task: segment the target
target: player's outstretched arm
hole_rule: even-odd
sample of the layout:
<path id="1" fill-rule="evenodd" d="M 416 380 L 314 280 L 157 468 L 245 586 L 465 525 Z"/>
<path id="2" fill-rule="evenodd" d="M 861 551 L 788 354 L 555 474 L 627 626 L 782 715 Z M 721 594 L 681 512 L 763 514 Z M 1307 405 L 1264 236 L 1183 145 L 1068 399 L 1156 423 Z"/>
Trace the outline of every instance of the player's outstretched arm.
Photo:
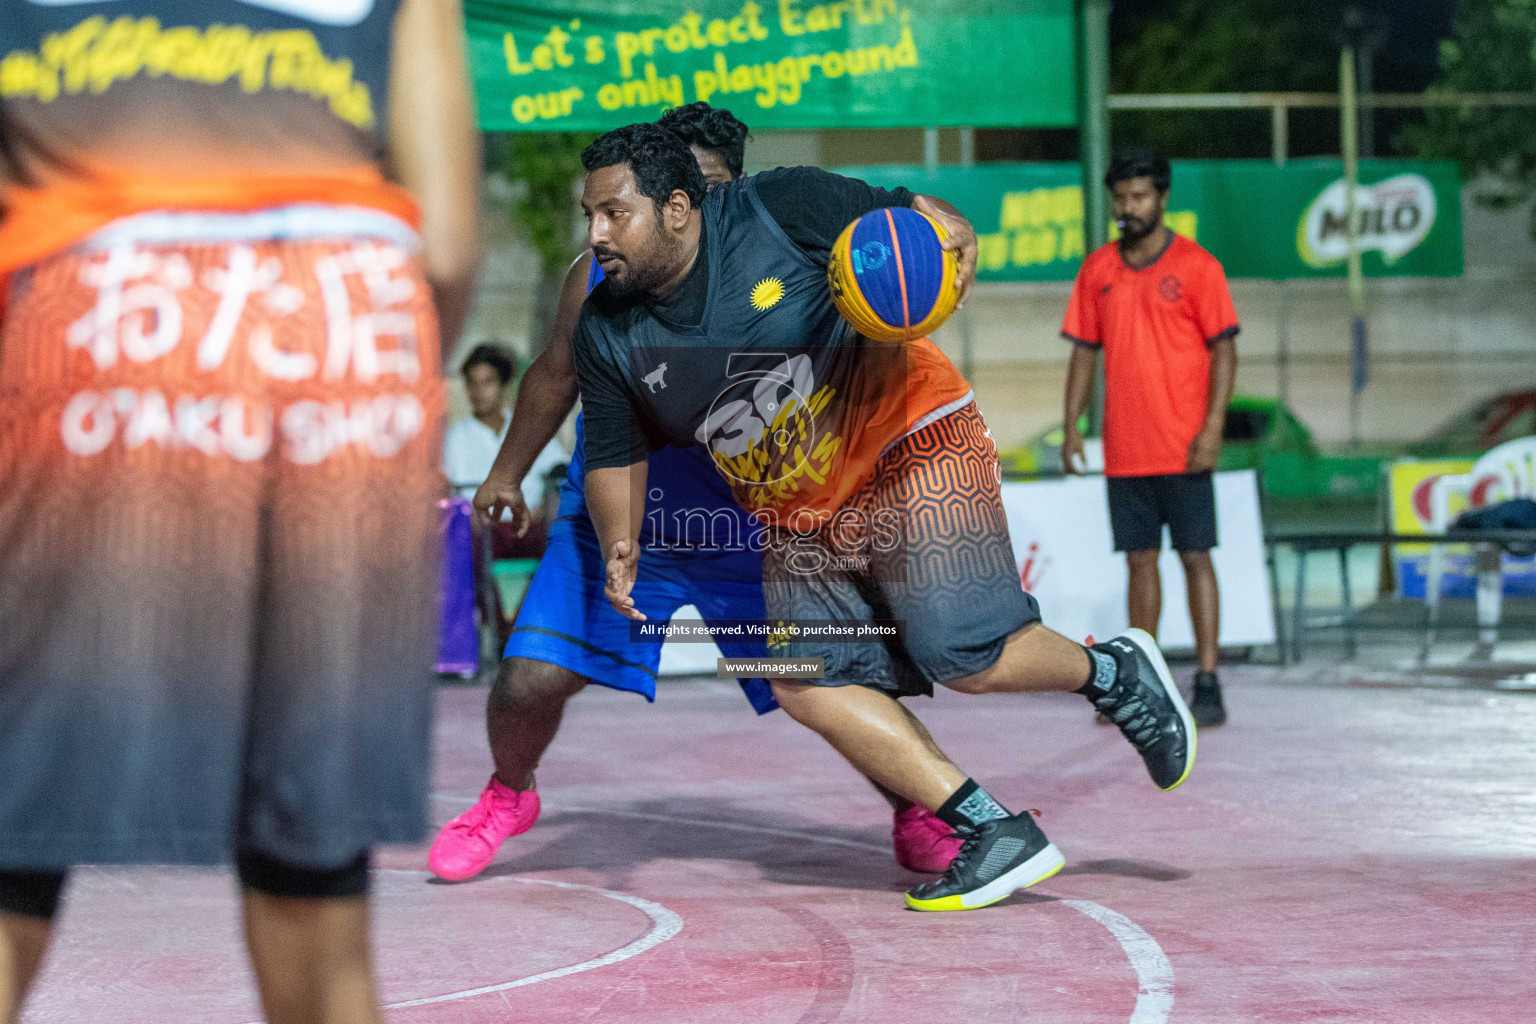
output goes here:
<path id="1" fill-rule="evenodd" d="M 586 250 L 572 265 L 564 279 L 557 309 L 541 352 L 528 367 L 519 385 L 511 426 L 488 475 L 472 501 L 481 521 L 495 521 L 509 511 L 520 536 L 526 532 L 532 518 L 522 495 L 521 485 L 538 455 L 551 440 L 575 404 L 579 390 L 572 355 L 572 340 L 591 272 L 592 254 Z"/>
<path id="2" fill-rule="evenodd" d="M 647 617 L 636 608 L 631 593 L 637 574 L 640 547 L 638 538 L 643 519 L 649 461 L 643 460 L 631 465 L 589 470 L 586 476 L 587 506 L 606 562 L 605 596 L 619 613 L 632 620 L 643 621 Z"/>
<path id="3" fill-rule="evenodd" d="M 466 39 L 460 0 L 404 0 L 394 20 L 389 105 L 391 163 L 395 177 L 414 197 L 422 212 L 423 261 L 438 310 L 442 355 L 446 361 L 467 318 L 481 256 L 479 225 L 479 183 L 482 161 L 465 53 Z"/>
<path id="4" fill-rule="evenodd" d="M 920 194 L 913 198 L 912 208 L 934 219 L 944 226 L 950 237 L 944 244 L 944 249 L 956 252 L 959 260 L 960 304 L 964 303 L 974 282 L 977 268 L 978 242 L 973 226 L 952 204 L 935 196 Z"/>

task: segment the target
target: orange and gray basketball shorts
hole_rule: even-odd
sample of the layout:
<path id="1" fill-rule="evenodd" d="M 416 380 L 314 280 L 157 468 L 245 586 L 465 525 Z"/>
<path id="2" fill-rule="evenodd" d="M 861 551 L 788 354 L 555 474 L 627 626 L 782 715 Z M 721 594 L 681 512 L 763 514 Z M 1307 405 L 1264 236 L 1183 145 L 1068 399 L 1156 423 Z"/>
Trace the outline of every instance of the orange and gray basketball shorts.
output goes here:
<path id="1" fill-rule="evenodd" d="M 830 687 L 857 683 L 900 695 L 932 694 L 932 686 L 982 672 L 997 661 L 1007 637 L 1040 619 L 1038 604 L 1021 586 L 1001 499 L 999 464 L 995 447 L 974 401 L 904 436 L 879 458 L 870 477 L 834 515 L 815 524 L 815 529 L 794 530 L 792 517 L 772 533 L 764 551 L 764 596 L 769 623 L 807 626 L 799 636 L 781 631 L 770 643 L 770 656 L 797 659 L 823 659 L 825 677 L 803 681 Z M 895 632 L 861 640 L 858 627 L 871 623 Z"/>
<path id="2" fill-rule="evenodd" d="M 424 835 L 435 616 L 439 438 L 444 402 L 436 321 L 428 286 L 406 241 L 334 236 L 327 240 L 113 241 L 63 251 L 11 276 L 0 349 L 0 867 L 51 868 L 77 863 L 222 862 L 238 847 L 315 869 L 341 866 L 375 843 L 419 841 Z"/>

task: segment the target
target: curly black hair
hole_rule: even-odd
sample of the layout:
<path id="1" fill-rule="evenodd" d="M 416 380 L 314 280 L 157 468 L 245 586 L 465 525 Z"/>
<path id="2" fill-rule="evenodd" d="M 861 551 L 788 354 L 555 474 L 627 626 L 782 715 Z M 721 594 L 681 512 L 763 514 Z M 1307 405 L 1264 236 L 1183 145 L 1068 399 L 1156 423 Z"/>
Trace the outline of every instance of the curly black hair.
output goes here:
<path id="1" fill-rule="evenodd" d="M 719 153 L 733 178 L 743 174 L 745 144 L 749 136 L 749 128 L 728 110 L 713 107 L 705 102 L 701 101 L 674 108 L 658 120 L 659 125 L 680 135 L 686 143 Z"/>
<path id="2" fill-rule="evenodd" d="M 1151 177 L 1155 190 L 1166 195 L 1171 186 L 1171 168 L 1168 158 L 1155 150 L 1145 147 L 1130 147 L 1115 153 L 1104 179 L 1106 187 L 1112 188 L 1115 183 L 1142 177 Z"/>
<path id="3" fill-rule="evenodd" d="M 701 206 L 706 190 L 704 178 L 688 145 L 680 135 L 655 123 L 635 123 L 613 130 L 596 139 L 582 153 L 583 166 L 588 173 L 613 165 L 628 164 L 633 172 L 639 191 L 653 201 L 659 212 L 675 190 L 682 190 L 695 208 Z"/>
<path id="4" fill-rule="evenodd" d="M 463 362 L 460 372 L 467 377 L 469 370 L 475 365 L 485 365 L 491 367 L 497 374 L 503 386 L 508 385 L 515 375 L 516 365 L 514 358 L 500 345 L 484 343 L 475 347 Z"/>

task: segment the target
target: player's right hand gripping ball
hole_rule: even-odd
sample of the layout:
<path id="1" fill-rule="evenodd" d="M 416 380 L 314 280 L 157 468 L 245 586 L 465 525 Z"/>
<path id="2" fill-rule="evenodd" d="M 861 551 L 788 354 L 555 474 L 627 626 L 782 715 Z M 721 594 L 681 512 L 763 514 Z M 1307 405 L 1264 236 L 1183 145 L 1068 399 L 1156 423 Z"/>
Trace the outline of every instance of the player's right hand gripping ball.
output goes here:
<path id="1" fill-rule="evenodd" d="M 924 337 L 940 326 L 955 309 L 960 297 L 957 253 L 942 249 L 948 234 L 937 221 L 913 209 L 896 207 L 871 211 L 846 227 L 833 246 L 828 272 L 833 301 L 842 316 L 865 337 L 884 342 L 902 342 Z"/>

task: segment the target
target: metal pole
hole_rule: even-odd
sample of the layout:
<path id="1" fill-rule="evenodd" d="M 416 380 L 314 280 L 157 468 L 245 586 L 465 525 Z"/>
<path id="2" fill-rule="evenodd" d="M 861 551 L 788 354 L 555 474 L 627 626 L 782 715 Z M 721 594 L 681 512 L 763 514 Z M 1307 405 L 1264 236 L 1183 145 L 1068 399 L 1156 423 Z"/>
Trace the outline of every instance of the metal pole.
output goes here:
<path id="1" fill-rule="evenodd" d="M 1288 282 L 1279 278 L 1276 282 L 1278 303 L 1277 328 L 1278 332 L 1276 357 L 1278 402 L 1288 409 L 1289 390 L 1290 336 L 1289 323 L 1290 303 L 1288 293 Z M 1278 102 L 1271 108 L 1272 148 L 1273 160 L 1277 167 L 1284 168 L 1288 158 L 1288 106 Z"/>
<path id="2" fill-rule="evenodd" d="M 1364 104 L 1359 111 L 1361 155 L 1367 159 L 1375 157 L 1375 108 L 1373 104 Z M 1359 50 L 1359 91 L 1367 96 L 1374 95 L 1373 83 L 1374 45 L 1368 39 Z"/>
<path id="3" fill-rule="evenodd" d="M 974 336 L 973 309 L 962 309 L 960 313 L 961 345 L 961 373 L 968 380 L 974 381 Z M 960 160 L 962 167 L 968 169 L 974 165 L 974 130 L 971 126 L 959 128 Z"/>
<path id="4" fill-rule="evenodd" d="M 1341 48 L 1340 65 L 1341 134 L 1346 194 L 1345 214 L 1348 249 L 1348 289 L 1352 310 L 1351 337 L 1352 370 L 1350 412 L 1351 443 L 1358 446 L 1361 440 L 1361 399 L 1368 376 L 1368 348 L 1363 281 L 1359 243 L 1359 222 L 1356 200 L 1359 179 L 1358 156 L 1358 98 L 1356 90 L 1355 51 L 1351 45 Z"/>
<path id="5" fill-rule="evenodd" d="M 1103 182 L 1108 167 L 1110 136 L 1108 101 L 1109 73 L 1109 0 L 1078 0 L 1079 112 L 1080 156 L 1084 218 L 1083 225 L 1085 252 L 1090 253 L 1108 242 L 1109 209 Z M 1096 374 L 1089 414 L 1089 435 L 1101 436 L 1103 417 L 1103 380 L 1101 368 Z"/>
<path id="6" fill-rule="evenodd" d="M 1275 281 L 1278 293 L 1276 366 L 1277 372 L 1277 398 L 1282 407 L 1289 408 L 1290 378 L 1290 300 L 1288 292 L 1288 281 L 1282 278 Z"/>
<path id="7" fill-rule="evenodd" d="M 1274 163 L 1279 167 L 1284 167 L 1288 158 L 1288 107 L 1283 103 L 1276 103 L 1272 108 L 1271 124 L 1272 132 L 1272 152 Z"/>
<path id="8" fill-rule="evenodd" d="M 937 127 L 927 127 L 924 133 L 924 162 L 927 173 L 931 175 L 936 174 L 939 163 L 939 135 Z"/>

